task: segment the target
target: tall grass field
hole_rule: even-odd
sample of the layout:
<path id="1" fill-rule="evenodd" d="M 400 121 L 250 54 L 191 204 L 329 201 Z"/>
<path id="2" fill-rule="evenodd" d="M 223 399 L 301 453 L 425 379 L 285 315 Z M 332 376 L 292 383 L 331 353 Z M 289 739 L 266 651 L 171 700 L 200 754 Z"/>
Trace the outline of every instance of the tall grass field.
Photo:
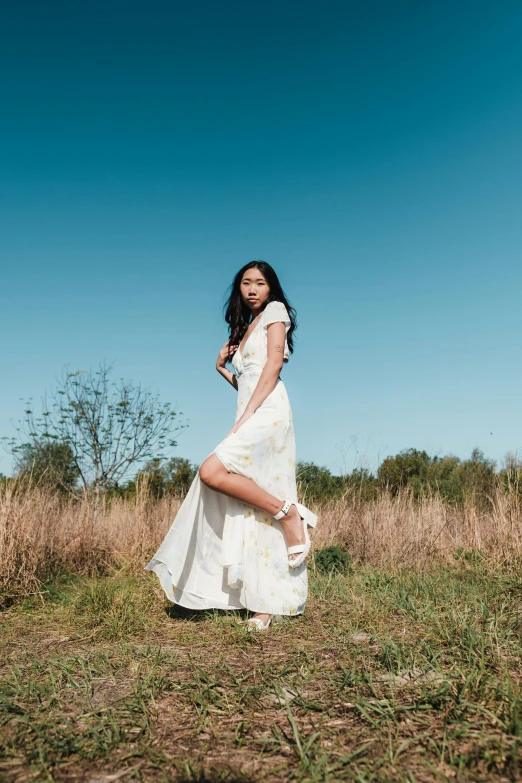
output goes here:
<path id="1" fill-rule="evenodd" d="M 170 497 L 155 501 L 144 486 L 133 499 L 108 498 L 95 508 L 87 496 L 79 501 L 21 482 L 0 487 L 0 780 L 15 783 L 30 781 L 264 781 L 360 781 L 516 781 L 522 777 L 521 604 L 522 515 L 519 493 L 499 488 L 484 505 L 470 501 L 457 506 L 446 503 L 435 493 L 416 500 L 407 490 L 394 496 L 384 491 L 365 501 L 354 490 L 314 509 L 321 517 L 309 563 L 310 597 L 303 617 L 278 619 L 267 633 L 248 634 L 242 613 L 191 613 L 170 605 L 153 574 L 142 571 L 173 521 L 182 500 Z"/>

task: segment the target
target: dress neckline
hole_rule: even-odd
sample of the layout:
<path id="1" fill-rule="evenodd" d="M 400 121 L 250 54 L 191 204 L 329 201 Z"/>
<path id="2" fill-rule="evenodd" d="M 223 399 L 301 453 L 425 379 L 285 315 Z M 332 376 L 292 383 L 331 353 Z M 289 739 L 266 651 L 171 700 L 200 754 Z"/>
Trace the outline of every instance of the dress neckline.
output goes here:
<path id="1" fill-rule="evenodd" d="M 244 349 L 245 349 L 248 342 L 256 330 L 261 320 L 261 318 L 263 311 L 259 314 L 259 319 L 255 326 L 250 333 L 247 338 L 243 346 L 243 350 L 241 350 L 241 343 L 239 344 L 238 349 L 239 358 L 243 361 L 244 353 Z"/>

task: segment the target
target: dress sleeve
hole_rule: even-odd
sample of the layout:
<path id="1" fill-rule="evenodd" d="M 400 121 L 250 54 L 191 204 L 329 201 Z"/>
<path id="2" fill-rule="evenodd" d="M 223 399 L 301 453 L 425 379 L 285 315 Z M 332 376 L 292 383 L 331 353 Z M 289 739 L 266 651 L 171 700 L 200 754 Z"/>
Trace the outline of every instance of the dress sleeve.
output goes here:
<path id="1" fill-rule="evenodd" d="M 272 323 L 281 321 L 285 323 L 286 334 L 287 333 L 291 324 L 287 310 L 283 303 L 278 301 L 273 301 L 268 303 L 263 313 L 263 326 L 265 330 L 268 325 Z"/>

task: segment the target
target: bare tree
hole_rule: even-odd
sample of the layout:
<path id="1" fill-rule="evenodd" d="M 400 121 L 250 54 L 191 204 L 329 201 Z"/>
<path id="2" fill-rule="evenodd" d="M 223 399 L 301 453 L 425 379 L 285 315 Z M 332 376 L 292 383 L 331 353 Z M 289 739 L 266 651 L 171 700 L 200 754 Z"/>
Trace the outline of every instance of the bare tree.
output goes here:
<path id="1" fill-rule="evenodd" d="M 24 418 L 17 427 L 18 438 L 2 438 L 15 456 L 29 446 L 47 441 L 64 443 L 70 446 L 81 484 L 99 498 L 100 493 L 114 486 L 122 480 L 132 466 L 151 457 L 163 457 L 162 449 L 178 445 L 172 437 L 187 426 L 178 422 L 178 414 L 169 403 L 163 403 L 146 388 L 120 378 L 117 383 L 108 379 L 113 366 L 106 367 L 105 363 L 96 371 L 64 371 L 56 389 L 42 399 L 42 413 L 36 417 L 29 400 Z"/>

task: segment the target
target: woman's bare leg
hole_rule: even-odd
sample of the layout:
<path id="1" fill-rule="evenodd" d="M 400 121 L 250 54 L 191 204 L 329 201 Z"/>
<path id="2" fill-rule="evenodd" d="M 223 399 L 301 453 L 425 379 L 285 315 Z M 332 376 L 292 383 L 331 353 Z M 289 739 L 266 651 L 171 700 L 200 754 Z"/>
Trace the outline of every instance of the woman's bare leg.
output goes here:
<path id="1" fill-rule="evenodd" d="M 279 512 L 284 502 L 264 490 L 251 479 L 238 474 L 229 472 L 216 455 L 212 454 L 202 463 L 199 471 L 201 481 L 211 488 L 231 497 L 236 498 L 265 512 L 272 516 Z"/>
<path id="2" fill-rule="evenodd" d="M 202 464 L 199 471 L 201 481 L 210 488 L 260 509 L 269 515 L 273 516 L 281 510 L 285 499 L 279 499 L 260 487 L 253 480 L 238 474 L 229 472 L 215 454 L 211 454 Z M 285 539 L 288 547 L 304 543 L 304 537 L 301 518 L 296 508 L 293 504 L 288 514 L 280 520 L 284 528 Z"/>

